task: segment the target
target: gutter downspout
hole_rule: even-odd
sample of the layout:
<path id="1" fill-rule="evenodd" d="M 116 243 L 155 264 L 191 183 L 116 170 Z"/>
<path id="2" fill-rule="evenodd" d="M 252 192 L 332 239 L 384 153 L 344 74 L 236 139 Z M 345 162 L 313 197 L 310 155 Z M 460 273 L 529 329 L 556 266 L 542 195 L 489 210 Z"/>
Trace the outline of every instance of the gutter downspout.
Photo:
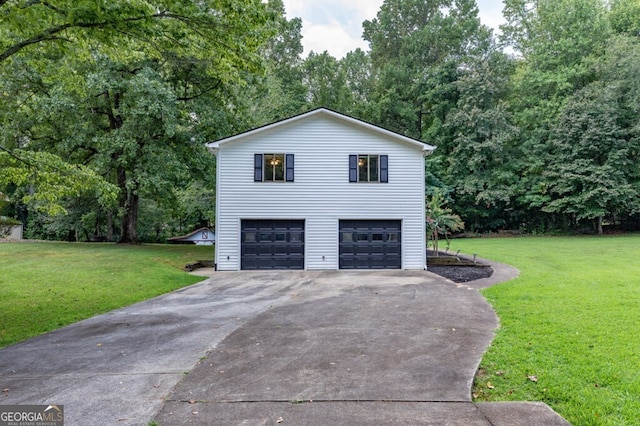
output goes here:
<path id="1" fill-rule="evenodd" d="M 219 231 L 219 199 L 220 195 L 219 186 L 219 169 L 218 165 L 219 149 L 217 146 L 213 147 L 208 144 L 207 143 L 207 147 L 210 153 L 214 156 L 215 160 L 216 186 L 216 193 L 215 200 L 216 198 L 214 232 L 216 236 L 216 240 L 214 243 L 214 269 L 216 272 L 219 262 L 218 256 L 219 254 L 218 245 Z"/>

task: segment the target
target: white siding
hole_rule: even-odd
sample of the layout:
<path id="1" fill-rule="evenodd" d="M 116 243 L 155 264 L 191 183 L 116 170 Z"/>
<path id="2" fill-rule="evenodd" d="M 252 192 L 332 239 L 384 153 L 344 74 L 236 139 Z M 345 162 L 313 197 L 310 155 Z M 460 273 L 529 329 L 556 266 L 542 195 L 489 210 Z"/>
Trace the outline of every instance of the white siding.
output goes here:
<path id="1" fill-rule="evenodd" d="M 288 122 L 220 144 L 217 156 L 217 175 L 218 181 L 216 231 L 217 240 L 216 261 L 220 270 L 240 270 L 240 219 L 306 219 L 305 242 L 305 269 L 338 269 L 338 220 L 343 219 L 391 219 L 402 220 L 402 269 L 423 269 L 425 265 L 424 194 L 424 160 L 420 146 L 396 140 L 362 126 L 327 115 L 314 115 L 307 118 Z M 283 153 L 295 155 L 295 183 L 254 182 L 254 154 Z M 389 183 L 349 183 L 349 154 L 387 154 L 389 159 Z"/>

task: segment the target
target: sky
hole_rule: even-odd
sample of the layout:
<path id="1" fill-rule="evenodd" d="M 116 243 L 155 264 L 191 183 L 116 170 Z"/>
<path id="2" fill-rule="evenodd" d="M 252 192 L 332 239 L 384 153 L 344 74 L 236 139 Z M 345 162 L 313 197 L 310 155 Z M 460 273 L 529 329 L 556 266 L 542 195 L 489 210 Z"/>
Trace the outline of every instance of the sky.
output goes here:
<path id="1" fill-rule="evenodd" d="M 303 22 L 302 30 L 304 51 L 303 58 L 310 52 L 321 53 L 327 51 L 336 58 L 342 58 L 346 53 L 359 47 L 364 50 L 368 50 L 368 43 L 362 39 L 362 22 L 375 18 L 384 0 L 283 0 L 288 20 L 298 16 Z M 476 0 L 478 5 L 480 18 L 483 24 L 497 29 L 499 25 L 503 23 L 502 12 L 503 5 L 502 0 Z"/>

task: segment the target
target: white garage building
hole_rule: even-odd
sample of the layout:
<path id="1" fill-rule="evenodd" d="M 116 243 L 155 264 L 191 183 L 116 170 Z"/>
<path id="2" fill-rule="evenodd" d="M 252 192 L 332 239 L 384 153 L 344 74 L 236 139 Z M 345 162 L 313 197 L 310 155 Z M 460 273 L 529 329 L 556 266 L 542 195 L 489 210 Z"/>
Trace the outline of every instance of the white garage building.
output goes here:
<path id="1" fill-rule="evenodd" d="M 426 269 L 425 200 L 425 158 L 435 147 L 339 113 L 322 108 L 206 145 L 217 158 L 216 251 L 215 258 L 218 270 L 285 269 L 324 270 L 351 269 Z"/>

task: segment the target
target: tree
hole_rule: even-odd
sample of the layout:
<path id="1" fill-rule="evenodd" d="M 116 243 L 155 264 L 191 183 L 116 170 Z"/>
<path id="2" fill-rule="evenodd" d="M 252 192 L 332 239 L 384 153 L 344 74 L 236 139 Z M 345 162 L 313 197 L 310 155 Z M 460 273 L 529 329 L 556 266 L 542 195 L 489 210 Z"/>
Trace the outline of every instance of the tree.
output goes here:
<path id="1" fill-rule="evenodd" d="M 636 37 L 640 35 L 640 1 L 636 0 L 613 0 L 611 3 L 611 7 L 609 15 L 609 21 L 613 31 L 618 34 L 622 34 L 632 37 Z"/>
<path id="2" fill-rule="evenodd" d="M 640 111 L 637 76 L 640 71 L 640 47 L 636 39 L 616 36 L 611 38 L 605 57 L 598 63 L 599 79 L 571 97 L 564 108 L 554 129 L 550 154 L 545 174 L 549 181 L 548 190 L 552 197 L 551 201 L 544 207 L 545 211 L 562 213 L 573 217 L 576 222 L 595 219 L 598 234 L 602 234 L 604 217 L 615 217 L 621 214 L 627 215 L 640 211 L 640 173 L 637 166 L 640 156 L 640 136 L 637 115 Z"/>
<path id="3" fill-rule="evenodd" d="M 599 234 L 603 233 L 603 221 L 606 216 L 638 206 L 638 194 L 632 178 L 637 174 L 632 169 L 638 160 L 638 144 L 630 145 L 624 135 L 624 129 L 620 126 L 617 108 L 611 92 L 599 84 L 593 84 L 579 92 L 569 101 L 561 114 L 552 139 L 553 148 L 550 153 L 549 165 L 544 175 L 549 179 L 548 190 L 552 197 L 551 201 L 544 207 L 545 211 L 561 213 L 574 216 L 576 221 L 587 219 L 597 219 L 597 229 Z"/>
<path id="4" fill-rule="evenodd" d="M 227 126 L 211 126 L 210 118 L 231 117 L 233 105 L 229 100 L 236 87 L 246 81 L 247 76 L 261 71 L 260 47 L 272 33 L 273 10 L 259 0 L 213 1 L 120 1 L 115 2 L 61 1 L 54 5 L 38 1 L 0 4 L 8 18 L 0 36 L 4 59 L 1 70 L 24 103 L 2 105 L 4 111 L 18 110 L 24 115 L 16 121 L 3 121 L 2 125 L 17 140 L 24 140 L 29 149 L 56 153 L 72 162 L 89 165 L 119 187 L 119 214 L 122 219 L 120 242 L 134 243 L 138 241 L 136 226 L 141 195 L 157 198 L 167 193 L 166 187 L 186 181 L 196 172 L 206 173 L 210 159 L 202 145 L 219 131 L 232 132 Z M 22 72 L 21 63 L 34 72 Z M 32 49 L 37 44 L 43 48 Z"/>
<path id="5" fill-rule="evenodd" d="M 271 0 L 269 5 L 275 16 L 275 35 L 269 39 L 261 50 L 261 55 L 264 59 L 266 71 L 264 75 L 255 75 L 248 86 L 242 88 L 242 92 L 238 97 L 240 102 L 247 105 L 248 119 L 247 127 L 251 128 L 274 122 L 300 113 L 308 109 L 308 88 L 304 82 L 302 35 L 302 22 L 300 18 L 286 19 L 284 6 L 281 0 Z"/>
<path id="6" fill-rule="evenodd" d="M 518 130 L 513 121 L 513 117 L 509 107 L 510 85 L 509 81 L 514 70 L 514 62 L 501 52 L 495 51 L 469 64 L 467 68 L 460 70 L 456 83 L 458 101 L 446 118 L 441 132 L 449 135 L 450 143 L 438 147 L 443 177 L 454 191 L 456 203 L 454 208 L 456 212 L 464 215 L 467 227 L 477 231 L 494 230 L 501 227 L 514 225 L 514 218 L 507 215 L 510 210 L 515 216 L 515 189 L 518 178 L 516 163 L 521 154 L 518 143 Z"/>
<path id="7" fill-rule="evenodd" d="M 465 60 L 490 41 L 490 31 L 480 24 L 475 0 L 440 0 L 436 1 L 414 0 L 385 0 L 375 19 L 364 22 L 364 39 L 370 43 L 371 51 L 370 55 L 376 79 L 372 96 L 374 121 L 386 127 L 416 138 L 425 138 L 435 142 L 432 138 L 443 121 L 449 107 L 455 103 L 456 95 L 454 81 L 458 67 L 464 65 Z"/>
<path id="8" fill-rule="evenodd" d="M 369 55 L 358 47 L 355 51 L 348 52 L 343 59 L 340 60 L 340 67 L 344 72 L 347 85 L 353 105 L 357 109 L 366 109 L 366 105 L 370 97 L 375 79 L 373 72 L 372 65 Z"/>
<path id="9" fill-rule="evenodd" d="M 304 81 L 308 91 L 308 103 L 310 107 L 325 107 L 337 110 L 344 111 L 350 106 L 350 93 L 346 81 L 346 75 L 338 60 L 325 51 L 321 55 L 311 52 L 305 60 L 303 64 L 304 76 Z"/>
<path id="10" fill-rule="evenodd" d="M 433 243 L 433 250 L 438 257 L 438 248 L 439 236 L 443 235 L 447 241 L 448 246 L 448 235 L 452 232 L 460 231 L 464 229 L 464 223 L 458 215 L 454 214 L 450 208 L 446 207 L 447 202 L 444 198 L 442 193 L 436 192 L 430 199 L 426 198 L 426 218 L 427 232 Z"/>
<path id="11" fill-rule="evenodd" d="M 604 5 L 601 0 L 506 0 L 504 11 L 507 24 L 501 28 L 504 34 L 503 39 L 521 55 L 520 61 L 512 80 L 513 92 L 510 103 L 514 118 L 513 122 L 519 129 L 519 146 L 522 154 L 514 160 L 517 164 L 516 173 L 520 177 L 515 184 L 516 202 L 526 213 L 528 227 L 544 230 L 555 225 L 556 216 L 547 214 L 542 209 L 551 199 L 548 189 L 550 175 L 545 175 L 551 144 L 552 131 L 567 100 L 575 93 L 594 81 L 596 77 L 590 61 L 602 54 L 608 35 L 608 27 Z"/>

